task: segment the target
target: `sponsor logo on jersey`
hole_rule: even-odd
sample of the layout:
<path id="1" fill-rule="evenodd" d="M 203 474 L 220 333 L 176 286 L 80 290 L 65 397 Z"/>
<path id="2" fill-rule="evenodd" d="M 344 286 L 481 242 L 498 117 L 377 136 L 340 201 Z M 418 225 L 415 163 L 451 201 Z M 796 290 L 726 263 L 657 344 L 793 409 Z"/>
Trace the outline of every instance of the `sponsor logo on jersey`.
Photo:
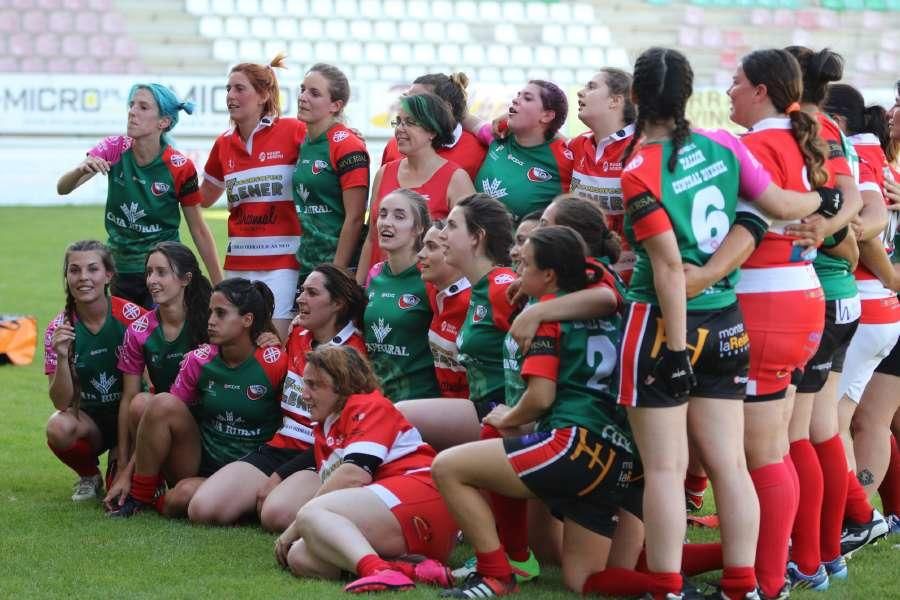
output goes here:
<path id="1" fill-rule="evenodd" d="M 473 322 L 477 323 L 483 320 L 487 315 L 487 307 L 483 305 L 476 305 L 473 315 Z"/>
<path id="2" fill-rule="evenodd" d="M 158 197 L 163 195 L 171 189 L 171 185 L 161 182 L 154 182 L 151 186 L 151 191 L 154 195 Z"/>
<path id="3" fill-rule="evenodd" d="M 494 276 L 494 284 L 500 285 L 507 284 L 512 282 L 516 279 L 512 274 L 506 273 L 502 273 Z"/>
<path id="4" fill-rule="evenodd" d="M 181 154 L 173 153 L 170 158 L 170 161 L 172 165 L 179 168 L 183 166 L 187 163 L 187 158 Z"/>
<path id="5" fill-rule="evenodd" d="M 281 355 L 281 351 L 276 347 L 269 347 L 264 350 L 263 355 L 263 359 L 266 363 L 271 364 L 277 362 Z"/>
<path id="6" fill-rule="evenodd" d="M 420 298 L 413 294 L 406 293 L 402 294 L 398 302 L 398 305 L 400 308 L 405 310 L 414 307 L 420 303 Z"/>
<path id="7" fill-rule="evenodd" d="M 553 177 L 550 173 L 543 169 L 539 167 L 531 167 L 527 173 L 527 178 L 531 181 L 536 183 L 541 182 L 549 181 Z"/>
<path id="8" fill-rule="evenodd" d="M 258 400 L 264 396 L 268 390 L 266 386 L 258 384 L 248 386 L 246 393 L 247 398 L 252 401 Z"/>
<path id="9" fill-rule="evenodd" d="M 146 215 L 145 211 L 139 206 L 137 202 L 133 202 L 129 205 L 125 204 L 120 205 L 120 209 L 123 213 L 130 224 L 134 224 Z"/>
<path id="10" fill-rule="evenodd" d="M 136 304 L 130 302 L 123 305 L 122 312 L 125 317 L 130 320 L 133 320 L 140 316 L 141 310 Z"/>
<path id="11" fill-rule="evenodd" d="M 203 344 L 194 351 L 194 355 L 199 359 L 203 360 L 207 359 L 210 355 L 211 347 L 207 344 Z"/>
<path id="12" fill-rule="evenodd" d="M 149 326 L 149 320 L 148 315 L 144 315 L 144 316 L 137 320 L 133 322 L 131 326 L 133 330 L 138 333 L 142 333 L 146 331 Z"/>
<path id="13" fill-rule="evenodd" d="M 389 323 L 386 323 L 383 318 L 379 318 L 377 322 L 372 324 L 372 329 L 375 336 L 379 344 L 383 343 L 387 336 L 392 330 L 392 328 Z"/>
<path id="14" fill-rule="evenodd" d="M 640 167 L 643 162 L 643 157 L 639 154 L 631 159 L 628 164 L 624 167 L 623 172 L 626 172 Z"/>
<path id="15" fill-rule="evenodd" d="M 350 134 L 347 131 L 341 130 L 334 133 L 332 137 L 332 141 L 336 143 L 340 142 L 348 138 Z"/>
<path id="16" fill-rule="evenodd" d="M 622 165 L 621 161 L 603 161 L 602 167 L 604 171 L 608 171 L 612 170 L 614 171 L 622 169 Z"/>
<path id="17" fill-rule="evenodd" d="M 234 170 L 235 166 L 234 160 L 233 159 L 229 159 L 227 162 L 227 166 L 229 170 L 230 171 Z"/>
<path id="18" fill-rule="evenodd" d="M 323 171 L 328 169 L 328 163 L 322 160 L 314 160 L 312 168 L 312 174 L 317 175 Z"/>
<path id="19" fill-rule="evenodd" d="M 483 192 L 495 199 L 499 199 L 508 195 L 507 189 L 503 186 L 503 182 L 496 178 L 489 179 L 485 178 L 481 181 Z"/>
<path id="20" fill-rule="evenodd" d="M 103 370 L 96 378 L 92 378 L 90 381 L 94 388 L 102 394 L 108 394 L 110 390 L 117 381 L 117 377 L 114 375 L 109 375 Z"/>
<path id="21" fill-rule="evenodd" d="M 265 152 L 267 151 L 261 151 L 258 156 L 258 160 L 261 162 L 264 162 L 268 160 L 278 160 L 283 159 L 283 153 L 279 150 Z"/>
<path id="22" fill-rule="evenodd" d="M 295 186 L 295 190 L 299 198 L 305 203 L 307 202 L 310 195 L 309 191 L 304 184 L 300 183 Z"/>

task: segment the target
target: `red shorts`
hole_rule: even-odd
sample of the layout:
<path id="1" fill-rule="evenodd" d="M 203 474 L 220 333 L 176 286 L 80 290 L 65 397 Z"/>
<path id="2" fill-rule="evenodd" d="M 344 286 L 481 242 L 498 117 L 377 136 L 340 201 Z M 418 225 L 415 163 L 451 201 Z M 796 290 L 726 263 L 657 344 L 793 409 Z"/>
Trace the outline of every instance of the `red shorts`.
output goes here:
<path id="1" fill-rule="evenodd" d="M 759 401 L 780 399 L 784 397 L 794 371 L 801 370 L 814 355 L 819 345 L 824 327 L 825 311 L 824 293 L 821 288 L 807 290 L 779 292 L 738 294 L 738 300 L 741 308 L 750 342 L 750 363 L 747 387 L 747 401 Z"/>
<path id="2" fill-rule="evenodd" d="M 401 526 L 409 554 L 419 554 L 446 563 L 454 547 L 459 529 L 442 498 L 428 471 L 419 473 L 387 477 L 365 487 L 376 494 L 394 514 Z"/>

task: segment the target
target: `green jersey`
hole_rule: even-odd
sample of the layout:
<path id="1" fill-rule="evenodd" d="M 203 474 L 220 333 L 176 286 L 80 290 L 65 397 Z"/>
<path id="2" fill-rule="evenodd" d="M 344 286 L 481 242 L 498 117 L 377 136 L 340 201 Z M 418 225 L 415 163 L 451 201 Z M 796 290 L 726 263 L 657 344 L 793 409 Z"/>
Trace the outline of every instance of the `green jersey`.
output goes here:
<path id="1" fill-rule="evenodd" d="M 280 404 L 283 381 L 287 372 L 288 362 L 286 353 L 277 347 L 259 348 L 239 366 L 231 367 L 222 360 L 218 346 L 204 344 L 186 355 L 178 375 L 169 392 L 189 404 L 198 406 L 195 414 L 199 422 L 203 453 L 214 464 L 224 464 L 237 460 L 272 438 L 283 422 Z"/>
<path id="2" fill-rule="evenodd" d="M 622 185 L 625 202 L 625 235 L 636 254 L 636 262 L 627 295 L 628 300 L 658 305 L 650 259 L 642 241 L 667 231 L 674 232 L 683 262 L 701 266 L 706 263 L 725 238 L 734 221 L 738 202 L 738 194 L 747 201 L 755 200 L 771 182 L 771 177 L 738 140 L 724 130 L 693 132 L 679 150 L 674 172 L 669 171 L 668 164 L 672 151 L 671 141 L 646 144 L 640 148 L 623 171 Z M 735 287 L 738 275 L 737 269 L 687 302 L 687 310 L 713 310 L 730 306 L 736 302 Z"/>
<path id="3" fill-rule="evenodd" d="M 301 284 L 307 274 L 319 264 L 333 262 L 346 213 L 343 200 L 343 191 L 356 187 L 369 188 L 369 156 L 363 141 L 342 124 L 337 123 L 315 139 L 306 138 L 300 147 L 300 157 L 294 170 L 292 180 L 293 198 L 303 233 L 303 242 L 297 252 L 297 258 L 301 268 Z"/>
<path id="4" fill-rule="evenodd" d="M 183 357 L 193 348 L 186 321 L 174 340 L 169 341 L 165 337 L 157 309 L 146 314 L 131 324 L 126 331 L 118 362 L 118 368 L 122 373 L 141 376 L 146 368 L 156 393 L 168 392 L 178 373 Z"/>
<path id="5" fill-rule="evenodd" d="M 457 338 L 460 363 L 465 367 L 469 386 L 469 398 L 473 403 L 492 402 L 502 403 L 504 399 L 504 372 L 503 357 L 504 339 L 510 327 L 514 310 L 506 295 L 507 287 L 516 279 L 515 272 L 505 267 L 497 267 L 472 286 L 468 309 Z"/>
<path id="6" fill-rule="evenodd" d="M 189 159 L 170 146 L 163 145 L 160 154 L 147 165 L 138 165 L 131 147 L 132 139 L 126 136 L 107 137 L 87 153 L 92 156 L 102 158 L 110 163 L 105 222 L 110 247 L 119 273 L 144 273 L 146 255 L 160 241 L 179 240 L 180 206 L 195 206 L 201 203 L 196 169 Z"/>
<path id="7" fill-rule="evenodd" d="M 555 139 L 533 147 L 523 147 L 516 142 L 513 135 L 503 140 L 491 142 L 488 152 L 474 182 L 477 191 L 486 193 L 504 204 L 517 221 L 532 211 L 545 209 L 556 196 L 569 190 L 573 163 L 573 154 L 562 140 Z"/>
<path id="8" fill-rule="evenodd" d="M 384 395 L 395 402 L 408 399 L 439 397 L 440 391 L 435 374 L 434 363 L 428 340 L 428 333 L 433 314 L 429 303 L 425 285 L 416 264 L 396 275 L 391 272 L 389 265 L 385 260 L 377 270 L 368 287 L 368 302 L 364 315 L 364 335 L 368 357 L 381 383 Z"/>

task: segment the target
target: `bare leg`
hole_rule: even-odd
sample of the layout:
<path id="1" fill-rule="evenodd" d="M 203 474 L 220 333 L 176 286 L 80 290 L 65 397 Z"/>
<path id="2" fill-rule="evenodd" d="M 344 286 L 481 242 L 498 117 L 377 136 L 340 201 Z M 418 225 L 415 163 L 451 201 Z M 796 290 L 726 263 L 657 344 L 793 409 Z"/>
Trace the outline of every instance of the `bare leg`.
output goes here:
<path id="1" fill-rule="evenodd" d="M 591 574 L 605 569 L 610 550 L 611 540 L 587 529 L 571 520 L 566 519 L 564 524 L 562 577 L 564 585 L 570 590 L 580 594 L 586 580 Z"/>
<path id="2" fill-rule="evenodd" d="M 425 441 L 438 451 L 461 444 L 479 440 L 481 427 L 473 403 L 466 399 L 446 398 L 429 398 L 401 401 L 395 405 L 412 425 L 418 429 Z"/>
<path id="3" fill-rule="evenodd" d="M 167 393 L 156 395 L 145 412 L 138 428 L 135 456 L 135 474 L 154 475 L 162 471 L 171 484 L 188 477 L 194 477 L 199 469 L 201 454 L 201 441 L 198 427 L 187 406 L 179 398 Z"/>
<path id="4" fill-rule="evenodd" d="M 900 406 L 900 377 L 875 372 L 864 392 L 858 408 L 852 420 L 853 445 L 856 458 L 858 477 L 866 492 L 870 497 L 876 492 L 886 474 L 890 458 L 891 423 Z"/>
<path id="5" fill-rule="evenodd" d="M 213 525 L 229 525 L 235 523 L 243 516 L 255 513 L 257 493 L 265 484 L 268 479 L 265 474 L 256 467 L 246 462 L 236 461 L 222 467 L 204 482 L 193 496 L 188 507 L 188 517 L 192 522 Z"/>
<path id="6" fill-rule="evenodd" d="M 198 489 L 206 479 L 201 477 L 190 477 L 181 480 L 171 489 L 165 495 L 161 513 L 168 518 L 182 518 L 187 516 L 188 507 L 194 495 Z"/>
<path id="7" fill-rule="evenodd" d="M 542 567 L 546 565 L 561 565 L 562 555 L 563 533 L 563 522 L 552 515 L 546 505 L 539 500 L 529 500 L 527 504 L 528 508 L 528 523 L 529 545 Z"/>
<path id="8" fill-rule="evenodd" d="M 841 375 L 834 372 L 829 372 L 826 382 L 822 389 L 815 394 L 815 398 L 812 404 L 812 410 L 810 424 L 810 439 L 815 445 L 829 440 L 839 433 L 838 410 L 837 387 Z"/>
<path id="9" fill-rule="evenodd" d="M 48 420 L 46 428 L 47 441 L 51 448 L 58 451 L 63 451 L 71 447 L 78 439 L 87 438 L 93 450 L 100 450 L 103 442 L 101 432 L 93 420 L 83 411 L 79 411 L 76 416 L 75 410 L 69 409 L 65 411 L 55 411 Z"/>
<path id="10" fill-rule="evenodd" d="M 639 518 L 627 511 L 619 509 L 617 513 L 619 520 L 613 537 L 606 568 L 615 567 L 633 570 L 636 566 L 644 544 L 644 524 Z"/>
<path id="11" fill-rule="evenodd" d="M 856 473 L 856 463 L 853 442 L 851 434 L 851 424 L 855 413 L 858 407 L 846 394 L 838 403 L 838 416 L 839 432 L 843 443 L 849 469 Z"/>
<path id="12" fill-rule="evenodd" d="M 270 532 L 281 533 L 294 521 L 300 508 L 306 504 L 315 494 L 321 484 L 320 476 L 316 472 L 307 470 L 294 473 L 271 491 L 263 503 L 260 512 L 260 520 L 263 528 Z"/>

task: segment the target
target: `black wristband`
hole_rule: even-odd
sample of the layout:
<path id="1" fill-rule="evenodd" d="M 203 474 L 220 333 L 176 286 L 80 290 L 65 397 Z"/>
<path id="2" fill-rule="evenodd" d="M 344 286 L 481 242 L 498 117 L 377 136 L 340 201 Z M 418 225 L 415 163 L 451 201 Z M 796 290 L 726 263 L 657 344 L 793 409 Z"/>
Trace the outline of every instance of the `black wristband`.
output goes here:
<path id="1" fill-rule="evenodd" d="M 817 188 L 816 191 L 819 194 L 821 201 L 816 213 L 820 214 L 828 218 L 834 217 L 839 211 L 843 202 L 843 197 L 839 190 L 835 188 L 824 188 Z"/>

